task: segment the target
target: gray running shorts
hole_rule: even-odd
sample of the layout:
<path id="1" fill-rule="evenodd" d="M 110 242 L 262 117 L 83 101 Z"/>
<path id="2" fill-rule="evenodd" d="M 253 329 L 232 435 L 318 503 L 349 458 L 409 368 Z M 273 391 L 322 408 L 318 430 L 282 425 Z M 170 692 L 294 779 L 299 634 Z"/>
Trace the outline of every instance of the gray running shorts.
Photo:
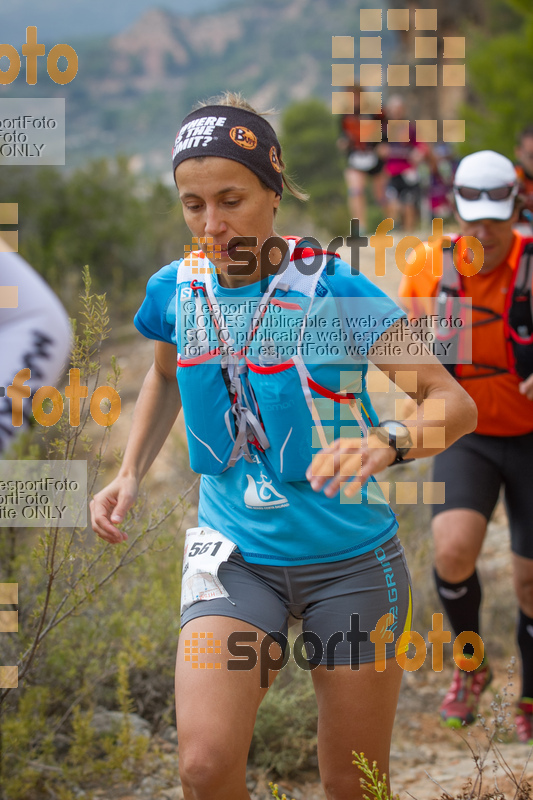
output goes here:
<path id="1" fill-rule="evenodd" d="M 395 619 L 387 626 L 393 633 L 393 641 L 386 644 L 386 658 L 394 657 L 396 640 L 404 630 L 411 630 L 411 600 L 410 577 L 403 550 L 398 538 L 394 537 L 375 549 L 356 557 L 334 562 L 295 566 L 273 566 L 246 562 L 237 550 L 219 568 L 218 576 L 230 597 L 197 601 L 184 612 L 181 621 L 182 626 L 196 618 L 209 615 L 229 617 L 244 621 L 269 634 L 285 649 L 290 616 L 303 622 L 302 640 L 309 664 L 350 665 L 355 669 L 359 664 L 373 661 L 376 656 L 376 644 L 370 640 L 373 629 L 384 630 L 390 620 L 380 621 L 383 616 L 391 613 Z"/>

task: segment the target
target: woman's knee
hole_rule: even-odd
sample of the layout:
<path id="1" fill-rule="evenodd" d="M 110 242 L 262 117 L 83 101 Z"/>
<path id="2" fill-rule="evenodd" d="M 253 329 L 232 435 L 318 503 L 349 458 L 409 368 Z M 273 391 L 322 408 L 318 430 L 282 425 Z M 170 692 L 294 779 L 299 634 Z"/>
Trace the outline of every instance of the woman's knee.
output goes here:
<path id="1" fill-rule="evenodd" d="M 179 741 L 179 770 L 182 783 L 189 791 L 193 797 L 199 800 L 216 797 L 221 785 L 227 785 L 233 775 L 236 780 L 242 768 L 235 752 L 210 741 L 202 742 L 192 742 L 188 746 Z"/>
<path id="2" fill-rule="evenodd" d="M 435 567 L 440 577 L 449 582 L 458 582 L 466 579 L 474 572 L 486 531 L 486 519 L 479 513 L 474 511 L 461 509 L 454 509 L 435 516 L 432 523 L 432 527 L 435 555 Z"/>
<path id="3" fill-rule="evenodd" d="M 467 579 L 474 571 L 476 567 L 476 559 L 472 557 L 470 553 L 464 551 L 459 548 L 449 549 L 444 548 L 435 552 L 435 567 L 440 578 L 450 583 L 456 583 Z"/>

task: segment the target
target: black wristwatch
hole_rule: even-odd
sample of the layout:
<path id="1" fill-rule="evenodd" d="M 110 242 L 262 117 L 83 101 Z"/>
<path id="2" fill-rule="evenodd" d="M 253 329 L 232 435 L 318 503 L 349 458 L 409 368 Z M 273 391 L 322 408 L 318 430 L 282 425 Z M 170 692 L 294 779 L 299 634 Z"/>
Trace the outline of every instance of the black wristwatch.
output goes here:
<path id="1" fill-rule="evenodd" d="M 415 459 L 404 459 L 413 444 L 410 432 L 407 426 L 401 422 L 394 420 L 385 420 L 379 423 L 378 427 L 383 428 L 387 431 L 389 439 L 388 440 L 389 445 L 396 451 L 396 457 L 390 466 L 401 463 L 407 463 Z"/>

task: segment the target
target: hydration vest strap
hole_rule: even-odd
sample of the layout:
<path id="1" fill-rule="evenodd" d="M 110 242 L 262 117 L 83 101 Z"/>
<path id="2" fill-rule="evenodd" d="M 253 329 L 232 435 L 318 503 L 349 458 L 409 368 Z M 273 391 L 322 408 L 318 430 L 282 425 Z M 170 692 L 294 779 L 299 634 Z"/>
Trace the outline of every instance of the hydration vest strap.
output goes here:
<path id="1" fill-rule="evenodd" d="M 293 256 L 294 260 L 298 259 L 309 258 L 312 256 L 322 255 L 323 256 L 339 257 L 338 253 L 333 251 L 329 251 L 317 250 L 309 245 L 301 247 L 296 247 L 294 251 Z"/>
<path id="2" fill-rule="evenodd" d="M 493 377 L 501 374 L 505 374 L 510 371 L 506 369 L 492 365 L 478 363 L 471 365 L 478 369 L 483 369 L 487 371 L 483 373 L 465 376 L 466 375 L 458 375 L 463 380 L 472 380 L 489 377 Z"/>
<path id="3" fill-rule="evenodd" d="M 532 282 L 531 273 L 531 265 L 533 258 L 533 242 L 528 242 L 525 246 L 517 268 L 515 274 L 515 278 L 513 282 L 513 289 L 522 294 L 531 293 L 531 286 Z M 532 312 L 533 310 L 533 302 L 532 304 Z"/>
<path id="4" fill-rule="evenodd" d="M 458 300 L 461 310 L 464 306 L 462 300 L 465 296 L 460 274 L 455 267 L 451 250 L 447 248 L 443 253 L 443 274 L 438 288 L 437 301 L 437 310 L 439 317 L 447 317 L 446 311 L 450 300 L 453 307 L 453 299 Z M 463 325 L 460 331 L 449 329 L 437 329 L 437 338 L 441 341 L 455 339 L 458 345 L 457 354 L 460 358 L 462 337 L 466 331 L 492 323 L 502 319 L 502 315 L 487 307 L 472 305 L 472 311 L 477 311 L 486 314 L 487 318 Z M 478 375 L 463 376 L 460 364 L 447 364 L 446 367 L 455 377 L 467 380 L 481 378 L 490 377 L 507 372 L 508 370 L 492 365 L 473 363 L 472 367 L 487 370 Z"/>
<path id="5" fill-rule="evenodd" d="M 530 239 L 525 242 L 518 264 L 513 273 L 507 293 L 504 311 L 502 315 L 487 307 L 473 305 L 472 310 L 487 314 L 487 318 L 475 322 L 470 327 L 478 327 L 503 319 L 508 368 L 504 368 L 485 364 L 473 364 L 473 366 L 486 371 L 478 375 L 464 376 L 459 374 L 457 368 L 449 371 L 465 380 L 489 377 L 510 372 L 521 377 L 531 369 L 532 357 L 524 357 L 524 347 L 533 347 L 533 293 L 531 287 L 532 277 L 533 241 Z M 437 302 L 438 311 L 442 303 L 439 299 L 441 295 L 464 297 L 460 275 L 454 267 L 451 252 L 447 249 L 443 255 L 443 276 L 441 280 Z M 518 301 L 528 304 L 525 327 L 527 331 L 524 336 L 516 329 L 517 317 L 516 309 Z M 451 336 L 458 336 L 460 342 L 461 332 L 455 332 Z M 438 338 L 453 338 L 443 335 Z"/>
<path id="6" fill-rule="evenodd" d="M 242 454 L 247 461 L 253 460 L 249 450 L 249 442 L 263 451 L 268 449 L 270 445 L 260 420 L 260 414 L 247 375 L 247 364 L 240 364 L 240 358 L 244 357 L 276 290 L 287 293 L 291 287 L 291 276 L 297 268 L 294 263 L 296 259 L 305 257 L 308 253 L 336 256 L 336 253 L 326 253 L 304 246 L 305 240 L 294 237 L 285 237 L 289 242 L 290 261 L 287 268 L 273 277 L 266 291 L 261 298 L 253 315 L 242 350 L 237 353 L 233 348 L 234 342 L 231 337 L 213 289 L 211 273 L 206 271 L 205 285 L 195 280 L 191 281 L 190 286 L 195 296 L 198 319 L 202 312 L 200 292 L 204 294 L 219 344 L 219 351 L 221 355 L 221 369 L 232 404 L 225 415 L 225 423 L 233 442 L 232 450 L 226 466 L 223 471 L 235 465 Z M 322 447 L 328 446 L 324 430 L 313 400 L 309 386 L 310 374 L 299 354 L 294 359 L 306 401 L 316 425 L 318 434 Z M 312 305 L 317 282 L 320 276 L 321 270 L 317 270 L 312 281 L 310 302 L 301 327 L 298 351 L 300 351 L 303 334 Z M 243 385 L 248 387 L 255 409 L 251 408 Z M 234 416 L 236 435 L 233 437 L 230 421 L 230 413 Z"/>
<path id="7" fill-rule="evenodd" d="M 533 241 L 527 241 L 509 287 L 504 317 L 504 329 L 506 340 L 508 361 L 511 366 L 511 371 L 523 379 L 527 378 L 533 370 L 533 300 L 531 268 L 533 257 Z"/>
<path id="8" fill-rule="evenodd" d="M 471 324 L 470 328 L 479 327 L 502 319 L 502 315 L 489 308 L 482 306 L 472 305 L 472 311 L 476 311 L 487 314 L 487 318 L 483 320 L 479 320 Z"/>
<path id="9" fill-rule="evenodd" d="M 461 276 L 454 266 L 451 252 L 448 248 L 443 254 L 443 274 L 438 289 L 437 301 L 440 309 L 441 302 L 440 298 L 441 294 L 445 294 L 446 296 L 461 299 L 465 296 L 461 280 Z M 482 326 L 502 319 L 502 315 L 496 312 L 492 309 L 484 306 L 472 305 L 472 311 L 476 311 L 487 314 L 488 318 L 483 320 L 479 320 L 463 328 L 464 330 Z"/>
<path id="10" fill-rule="evenodd" d="M 258 417 L 258 407 L 253 411 L 248 404 L 240 376 L 246 374 L 246 365 L 239 365 L 239 355 L 244 355 L 257 328 L 268 307 L 270 299 L 280 284 L 283 273 L 276 274 L 255 309 L 241 354 L 237 354 L 233 348 L 233 342 L 214 293 L 210 273 L 207 272 L 205 290 L 208 306 L 223 354 L 221 368 L 232 402 L 225 424 L 230 430 L 229 413 L 234 414 L 236 434 L 226 469 L 233 467 L 242 454 L 247 461 L 252 462 L 252 457 L 249 450 L 249 441 L 264 451 L 269 448 L 270 444 Z M 191 283 L 193 291 L 198 288 Z"/>
<path id="11" fill-rule="evenodd" d="M 352 393 L 347 392 L 341 393 L 335 393 L 322 386 L 309 377 L 308 382 L 309 386 L 317 393 L 334 401 L 335 402 L 348 405 L 352 414 L 356 420 L 362 432 L 366 435 L 368 428 L 373 426 L 366 411 L 362 406 L 368 420 L 368 425 L 359 409 L 356 396 Z"/>
<path id="12" fill-rule="evenodd" d="M 329 445 L 322 423 L 311 393 L 310 388 L 312 380 L 308 369 L 299 355 L 294 355 L 293 360 L 299 376 L 302 390 L 316 428 L 318 438 L 322 448 L 327 448 Z"/>

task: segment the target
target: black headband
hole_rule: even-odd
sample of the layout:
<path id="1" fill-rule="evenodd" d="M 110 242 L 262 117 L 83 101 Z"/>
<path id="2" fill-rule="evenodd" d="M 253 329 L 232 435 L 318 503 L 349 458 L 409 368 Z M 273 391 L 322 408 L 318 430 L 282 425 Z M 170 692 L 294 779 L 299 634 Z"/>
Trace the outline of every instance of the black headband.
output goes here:
<path id="1" fill-rule="evenodd" d="M 176 137 L 172 155 L 173 171 L 184 160 L 200 156 L 215 156 L 236 161 L 247 167 L 267 186 L 281 196 L 283 191 L 283 182 L 279 160 L 281 148 L 274 129 L 263 117 L 253 112 L 231 106 L 214 105 L 204 107 L 192 112 L 184 119 Z"/>

